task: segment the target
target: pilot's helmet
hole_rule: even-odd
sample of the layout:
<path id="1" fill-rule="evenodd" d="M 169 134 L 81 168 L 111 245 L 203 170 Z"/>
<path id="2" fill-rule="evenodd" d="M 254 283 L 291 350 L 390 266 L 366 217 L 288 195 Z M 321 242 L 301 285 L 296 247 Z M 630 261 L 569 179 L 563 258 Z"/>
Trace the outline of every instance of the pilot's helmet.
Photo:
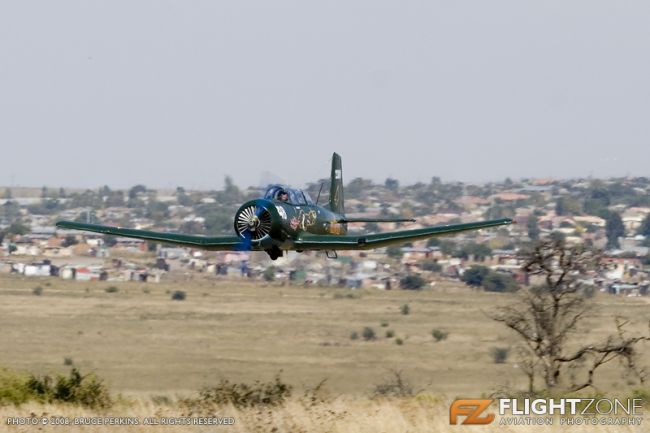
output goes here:
<path id="1" fill-rule="evenodd" d="M 277 198 L 280 199 L 281 197 L 286 195 L 288 198 L 288 192 L 286 190 L 282 189 L 280 189 L 277 194 Z"/>

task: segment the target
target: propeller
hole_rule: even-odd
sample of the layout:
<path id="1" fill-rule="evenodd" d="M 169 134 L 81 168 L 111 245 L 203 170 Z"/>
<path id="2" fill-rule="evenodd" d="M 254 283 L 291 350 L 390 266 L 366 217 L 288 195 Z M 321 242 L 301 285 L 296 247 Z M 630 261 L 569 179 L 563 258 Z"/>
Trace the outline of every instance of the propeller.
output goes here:
<path id="1" fill-rule="evenodd" d="M 255 204 L 251 204 L 240 211 L 236 217 L 235 222 L 235 226 L 237 233 L 241 239 L 238 250 L 245 251 L 250 251 L 252 248 L 252 243 L 265 237 L 271 232 L 272 220 L 270 213 L 266 208 Z"/>

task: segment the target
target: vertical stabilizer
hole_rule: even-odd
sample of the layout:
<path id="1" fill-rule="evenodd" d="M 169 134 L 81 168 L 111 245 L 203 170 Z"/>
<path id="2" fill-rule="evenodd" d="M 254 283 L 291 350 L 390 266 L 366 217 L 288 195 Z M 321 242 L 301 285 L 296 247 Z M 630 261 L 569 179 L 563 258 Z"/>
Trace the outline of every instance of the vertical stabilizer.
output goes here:
<path id="1" fill-rule="evenodd" d="M 332 159 L 331 178 L 331 183 L 329 201 L 330 210 L 344 216 L 344 194 L 343 190 L 342 167 L 341 156 L 334 152 Z"/>

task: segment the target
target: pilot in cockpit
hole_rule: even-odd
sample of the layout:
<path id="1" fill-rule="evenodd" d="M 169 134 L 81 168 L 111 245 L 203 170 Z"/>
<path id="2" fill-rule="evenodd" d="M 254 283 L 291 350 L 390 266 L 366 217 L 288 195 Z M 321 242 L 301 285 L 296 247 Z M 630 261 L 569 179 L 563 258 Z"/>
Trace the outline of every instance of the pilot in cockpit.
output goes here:
<path id="1" fill-rule="evenodd" d="M 277 195 L 278 200 L 283 202 L 287 202 L 289 197 L 288 192 L 285 190 L 280 190 Z"/>

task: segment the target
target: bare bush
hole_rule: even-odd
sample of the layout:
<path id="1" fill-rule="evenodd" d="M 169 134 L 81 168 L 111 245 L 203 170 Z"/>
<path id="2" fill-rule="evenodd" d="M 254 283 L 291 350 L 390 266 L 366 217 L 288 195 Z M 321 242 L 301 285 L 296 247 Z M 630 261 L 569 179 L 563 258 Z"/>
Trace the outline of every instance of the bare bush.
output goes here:
<path id="1" fill-rule="evenodd" d="M 372 393 L 373 397 L 405 397 L 412 396 L 415 394 L 412 386 L 403 376 L 402 372 L 397 370 L 390 370 L 391 377 L 384 382 L 376 385 Z"/>
<path id="2" fill-rule="evenodd" d="M 217 407 L 231 404 L 236 407 L 277 406 L 282 404 L 292 395 L 292 387 L 281 380 L 279 373 L 272 382 L 263 382 L 257 381 L 252 384 L 230 382 L 226 379 L 221 380 L 216 386 L 208 387 L 200 391 L 198 398 L 189 398 L 181 400 L 181 405 L 189 415 L 214 413 Z"/>
<path id="3" fill-rule="evenodd" d="M 570 337 L 575 334 L 581 321 L 589 314 L 590 308 L 585 292 L 587 285 L 584 281 L 589 273 L 596 269 L 599 263 L 599 253 L 581 246 L 566 246 L 563 240 L 555 239 L 540 242 L 524 256 L 523 271 L 542 278 L 543 284 L 522 291 L 520 299 L 514 304 L 501 308 L 493 319 L 504 324 L 519 336 L 523 346 L 519 349 L 521 369 L 528 376 L 528 392 L 535 392 L 535 379 L 542 379 L 545 389 L 552 390 L 561 387 L 571 392 L 594 386 L 594 376 L 599 367 L 615 359 L 622 361 L 626 369 L 642 383 L 645 377 L 643 370 L 637 367 L 635 346 L 640 342 L 650 340 L 647 336 L 627 336 L 624 329 L 627 322 L 620 318 L 616 318 L 616 333 L 603 341 L 579 346 L 578 350 Z"/>

